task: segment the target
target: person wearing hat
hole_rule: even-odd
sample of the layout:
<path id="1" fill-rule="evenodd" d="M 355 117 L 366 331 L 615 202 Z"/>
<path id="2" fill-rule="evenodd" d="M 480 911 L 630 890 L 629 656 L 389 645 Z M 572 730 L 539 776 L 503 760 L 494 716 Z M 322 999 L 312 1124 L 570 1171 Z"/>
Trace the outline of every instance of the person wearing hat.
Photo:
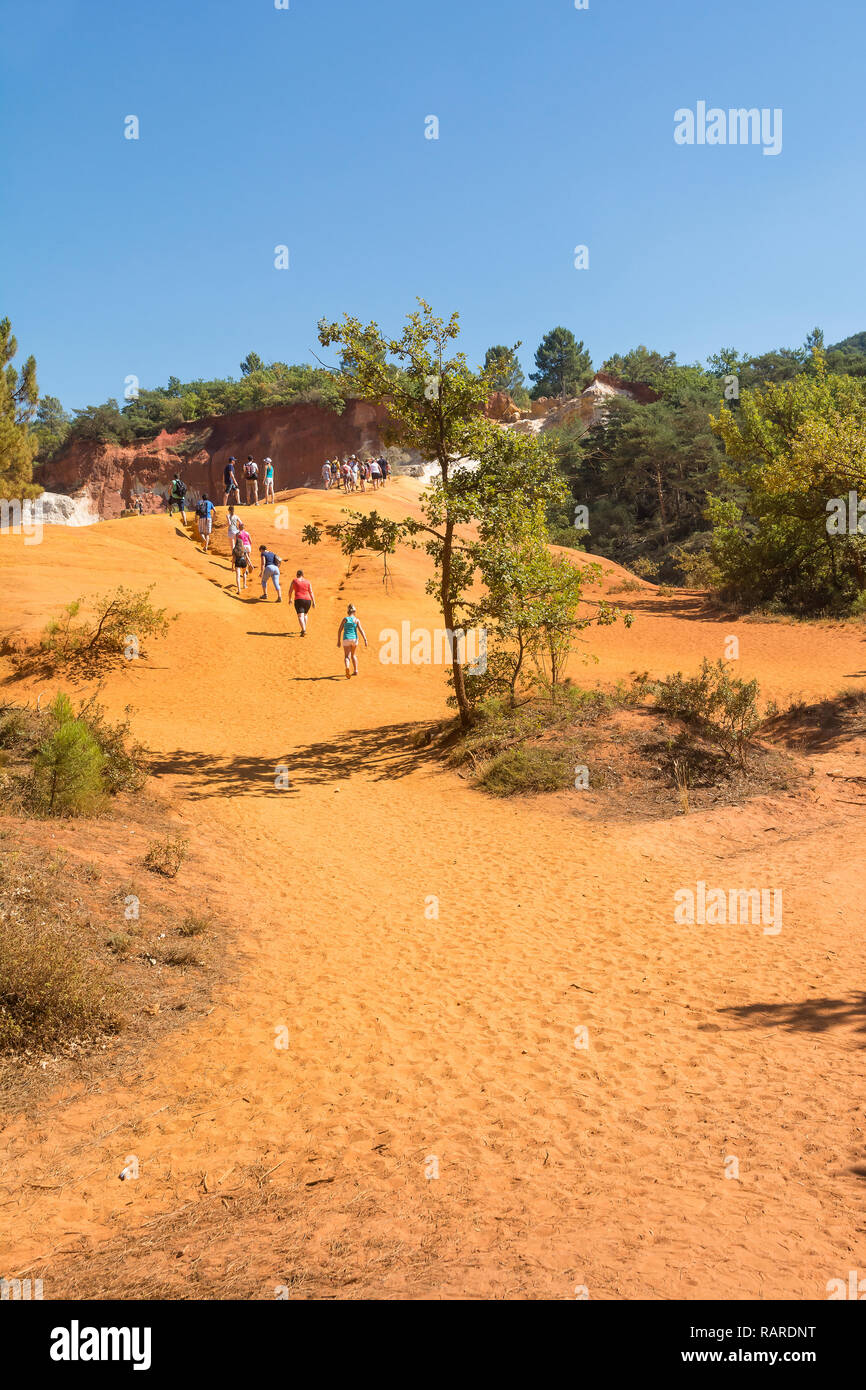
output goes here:
<path id="1" fill-rule="evenodd" d="M 274 489 L 274 469 L 271 457 L 267 457 L 263 460 L 265 467 L 265 472 L 264 476 L 265 484 L 265 496 L 264 500 L 265 504 L 275 502 Z"/>
<path id="2" fill-rule="evenodd" d="M 244 466 L 243 473 L 245 481 L 245 501 L 247 505 L 258 505 L 258 466 L 250 454 Z"/>
<path id="3" fill-rule="evenodd" d="M 240 491 L 238 482 L 235 474 L 234 467 L 236 460 L 235 456 L 231 456 L 224 470 L 224 479 L 225 493 L 224 506 L 233 501 L 240 505 Z"/>

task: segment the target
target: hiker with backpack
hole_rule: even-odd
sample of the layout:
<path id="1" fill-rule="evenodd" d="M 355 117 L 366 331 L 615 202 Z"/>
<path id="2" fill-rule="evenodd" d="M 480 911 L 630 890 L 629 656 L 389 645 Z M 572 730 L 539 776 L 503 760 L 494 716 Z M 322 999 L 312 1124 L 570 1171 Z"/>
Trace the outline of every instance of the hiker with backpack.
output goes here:
<path id="1" fill-rule="evenodd" d="M 235 532 L 232 547 L 232 563 L 234 567 L 238 596 L 241 592 L 241 577 L 243 577 L 243 589 L 246 590 L 248 581 L 248 575 L 251 568 L 250 554 L 244 539 L 249 537 L 242 527 Z"/>
<path id="2" fill-rule="evenodd" d="M 175 474 L 170 485 L 168 514 L 171 516 L 176 505 L 179 509 L 184 526 L 186 525 L 185 506 L 186 485 L 180 478 L 178 474 Z"/>
<path id="3" fill-rule="evenodd" d="M 259 548 L 261 564 L 260 571 L 260 576 L 262 587 L 262 600 L 267 601 L 267 583 L 270 578 L 277 595 L 277 604 L 282 601 L 280 581 L 280 568 L 282 560 L 275 552 L 267 550 L 263 543 Z"/>
<path id="4" fill-rule="evenodd" d="M 213 525 L 214 506 L 205 493 L 196 505 L 195 512 L 197 520 L 197 526 L 202 544 L 203 553 L 207 553 Z"/>
<path id="5" fill-rule="evenodd" d="M 249 454 L 247 461 L 244 465 L 243 472 L 245 483 L 245 501 L 247 505 L 258 505 L 258 466 Z"/>

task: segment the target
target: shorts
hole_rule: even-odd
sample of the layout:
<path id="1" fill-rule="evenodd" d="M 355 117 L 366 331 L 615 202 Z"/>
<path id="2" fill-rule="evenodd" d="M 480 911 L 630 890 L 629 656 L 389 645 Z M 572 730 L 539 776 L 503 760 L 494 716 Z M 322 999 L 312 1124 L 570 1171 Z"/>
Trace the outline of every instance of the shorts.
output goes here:
<path id="1" fill-rule="evenodd" d="M 294 606 L 296 613 L 309 613 L 311 606 L 311 600 L 307 599 L 294 599 Z"/>
<path id="2" fill-rule="evenodd" d="M 211 534 L 212 528 L 212 518 L 210 517 L 197 517 L 197 523 L 199 534 L 203 536 Z"/>

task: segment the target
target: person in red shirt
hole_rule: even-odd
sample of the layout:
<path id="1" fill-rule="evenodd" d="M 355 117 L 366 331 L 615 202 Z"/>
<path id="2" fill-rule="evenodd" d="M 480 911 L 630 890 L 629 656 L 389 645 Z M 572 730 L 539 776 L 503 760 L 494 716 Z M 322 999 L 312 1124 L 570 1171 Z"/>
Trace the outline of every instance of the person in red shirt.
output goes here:
<path id="1" fill-rule="evenodd" d="M 311 607 L 315 607 L 315 598 L 310 582 L 304 578 L 302 570 L 298 570 L 296 576 L 291 583 L 289 593 L 289 599 L 294 599 L 294 605 L 300 625 L 302 638 L 306 635 L 307 615 Z"/>

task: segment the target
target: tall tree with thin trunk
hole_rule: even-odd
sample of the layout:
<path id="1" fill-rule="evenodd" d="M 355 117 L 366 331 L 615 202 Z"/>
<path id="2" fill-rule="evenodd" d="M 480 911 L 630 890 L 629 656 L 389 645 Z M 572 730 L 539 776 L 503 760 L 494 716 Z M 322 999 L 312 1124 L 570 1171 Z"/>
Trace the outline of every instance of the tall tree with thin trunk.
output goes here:
<path id="1" fill-rule="evenodd" d="M 535 436 L 510 434 L 482 416 L 490 391 L 490 376 L 470 369 L 464 354 L 452 346 L 459 333 L 457 313 L 446 321 L 434 315 L 430 305 L 419 299 L 420 310 L 410 314 L 400 337 L 385 337 L 375 322 L 365 325 L 349 315 L 340 322 L 319 322 L 319 342 L 338 346 L 342 370 L 352 375 L 352 390 L 363 398 L 386 405 L 391 419 L 386 431 L 389 441 L 414 450 L 437 465 L 437 475 L 423 496 L 423 521 L 399 522 L 401 538 L 423 544 L 435 564 L 435 576 L 428 588 L 437 595 L 446 629 L 457 632 L 466 604 L 466 593 L 479 564 L 480 549 L 492 536 L 520 538 L 543 529 L 545 508 L 564 491 L 550 446 Z M 455 700 L 463 727 L 471 725 L 472 716 L 458 642 L 452 646 L 452 676 Z M 369 548 L 377 549 L 369 529 L 386 523 L 375 512 L 362 517 L 354 514 L 341 530 L 344 550 L 353 545 L 352 528 L 362 528 Z"/>

